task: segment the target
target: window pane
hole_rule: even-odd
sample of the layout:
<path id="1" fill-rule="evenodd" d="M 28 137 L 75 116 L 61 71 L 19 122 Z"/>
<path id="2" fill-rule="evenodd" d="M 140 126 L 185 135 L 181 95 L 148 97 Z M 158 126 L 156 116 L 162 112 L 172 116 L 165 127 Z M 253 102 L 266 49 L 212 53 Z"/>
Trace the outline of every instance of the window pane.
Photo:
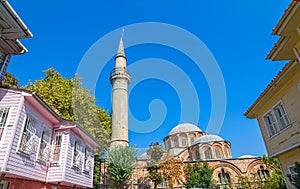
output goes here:
<path id="1" fill-rule="evenodd" d="M 182 136 L 181 140 L 182 138 L 182 146 L 185 146 L 183 147 L 187 146 L 187 143 L 186 136 Z"/>
<path id="2" fill-rule="evenodd" d="M 273 110 L 275 113 L 276 119 L 278 123 L 280 130 L 284 129 L 285 128 L 289 125 L 289 123 L 286 113 L 282 104 L 280 102 L 280 104 L 276 106 Z"/>
<path id="3" fill-rule="evenodd" d="M 81 144 L 79 140 L 77 139 L 75 140 L 74 149 L 73 164 L 73 166 L 79 167 L 81 164 Z"/>
<path id="4" fill-rule="evenodd" d="M 267 130 L 268 132 L 270 137 L 278 133 L 278 131 L 277 126 L 272 114 L 271 113 L 270 111 L 269 113 L 264 116 L 265 126 L 266 124 Z"/>
<path id="5" fill-rule="evenodd" d="M 91 151 L 90 153 L 91 149 L 87 146 L 86 145 L 85 152 L 85 159 L 84 170 L 88 172 L 90 171 L 91 165 L 91 161 L 90 157 Z"/>
<path id="6" fill-rule="evenodd" d="M 23 153 L 30 154 L 33 150 L 34 143 L 35 131 L 35 126 L 36 120 L 35 122 L 34 118 L 27 114 L 24 127 L 23 132 L 21 136 L 21 142 L 19 150 L 23 152 Z"/>
<path id="7" fill-rule="evenodd" d="M 217 159 L 221 159 L 221 156 L 220 149 L 218 148 L 215 149 L 216 157 Z"/>
<path id="8" fill-rule="evenodd" d="M 55 134 L 54 147 L 52 157 L 52 163 L 57 163 L 59 162 L 60 152 L 62 139 L 62 135 L 61 133 L 57 133 Z"/>
<path id="9" fill-rule="evenodd" d="M 205 156 L 205 159 L 212 159 L 212 155 L 211 148 L 206 148 L 204 152 Z"/>
<path id="10" fill-rule="evenodd" d="M 5 125 L 7 118 L 9 110 L 9 108 L 8 107 L 2 108 L 4 107 L 0 108 L 0 128 L 3 128 Z"/>
<path id="11" fill-rule="evenodd" d="M 50 131 L 47 129 L 45 127 L 42 133 L 40 144 L 39 155 L 39 159 L 45 162 L 48 160 L 50 147 Z"/>

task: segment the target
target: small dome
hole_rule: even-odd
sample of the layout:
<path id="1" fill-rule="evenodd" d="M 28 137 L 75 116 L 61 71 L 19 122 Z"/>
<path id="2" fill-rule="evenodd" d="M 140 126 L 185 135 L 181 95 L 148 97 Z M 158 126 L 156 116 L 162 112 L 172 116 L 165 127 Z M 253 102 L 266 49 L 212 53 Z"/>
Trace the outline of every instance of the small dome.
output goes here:
<path id="1" fill-rule="evenodd" d="M 142 154 L 141 154 L 139 158 L 137 159 L 144 160 L 148 160 L 149 158 L 146 152 Z"/>
<path id="2" fill-rule="evenodd" d="M 205 135 L 200 137 L 194 141 L 194 144 L 201 143 L 206 143 L 220 141 L 224 141 L 224 139 L 219 136 L 215 135 L 212 135 L 208 134 L 210 135 Z"/>
<path id="3" fill-rule="evenodd" d="M 193 132 L 198 132 L 200 131 L 201 133 L 201 129 L 200 129 L 195 125 L 188 123 L 183 123 L 181 124 L 180 124 L 176 126 L 170 131 L 169 135 L 177 134 L 178 133 Z"/>
<path id="4" fill-rule="evenodd" d="M 243 155 L 238 158 L 256 158 L 258 156 L 248 155 Z"/>

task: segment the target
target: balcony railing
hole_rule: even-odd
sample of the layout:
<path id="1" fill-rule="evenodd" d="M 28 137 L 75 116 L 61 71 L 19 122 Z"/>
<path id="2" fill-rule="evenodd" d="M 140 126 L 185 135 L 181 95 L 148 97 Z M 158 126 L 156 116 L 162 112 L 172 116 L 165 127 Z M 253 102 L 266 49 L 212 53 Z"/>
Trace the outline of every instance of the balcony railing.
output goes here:
<path id="1" fill-rule="evenodd" d="M 114 68 L 110 73 L 110 78 L 117 76 L 125 75 L 123 76 L 128 77 L 129 80 L 130 78 L 130 73 L 128 69 L 124 68 Z"/>

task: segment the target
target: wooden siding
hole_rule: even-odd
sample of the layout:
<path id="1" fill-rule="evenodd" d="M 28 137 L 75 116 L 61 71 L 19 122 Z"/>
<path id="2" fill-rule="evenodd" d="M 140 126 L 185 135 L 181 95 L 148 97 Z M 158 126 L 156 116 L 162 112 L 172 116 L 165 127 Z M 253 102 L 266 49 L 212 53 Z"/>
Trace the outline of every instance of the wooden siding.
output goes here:
<path id="1" fill-rule="evenodd" d="M 11 148 L 10 145 L 11 145 L 12 137 L 14 133 L 14 129 L 17 125 L 19 123 L 15 120 L 17 120 L 19 116 L 19 108 L 22 104 L 22 96 L 20 93 L 16 93 L 10 92 L 12 93 L 7 93 L 7 89 L 0 89 L 0 106 L 3 107 L 10 107 L 9 112 L 6 123 L 3 130 L 0 143 L 0 163 L 1 171 L 4 171 L 6 165 L 6 161 L 8 157 L 9 152 Z"/>
<path id="2" fill-rule="evenodd" d="M 47 120 L 40 115 L 31 105 L 25 102 L 22 108 L 15 134 L 13 140 L 7 164 L 6 172 L 13 174 L 25 176 L 25 177 L 42 181 L 46 181 L 47 167 L 46 162 L 40 162 L 38 159 L 39 143 L 40 145 L 41 134 L 43 127 L 50 124 Z M 18 150 L 19 147 L 20 139 L 22 135 L 24 124 L 26 118 L 26 114 L 31 115 L 36 121 L 36 128 L 33 145 L 33 149 L 29 155 L 24 154 Z"/>
<path id="3" fill-rule="evenodd" d="M 85 146 L 86 144 L 82 140 L 78 138 L 81 142 L 81 166 L 79 167 L 74 167 L 73 164 L 73 158 L 74 150 L 75 138 L 76 138 L 75 134 L 71 132 L 69 136 L 69 143 L 67 153 L 67 160 L 66 164 L 65 181 L 67 182 L 74 183 L 74 184 L 83 186 L 92 187 L 93 183 L 93 169 L 92 167 L 89 173 L 88 173 L 84 171 L 84 154 Z M 93 166 L 93 152 L 91 155 L 91 163 Z"/>
<path id="4" fill-rule="evenodd" d="M 295 66 L 290 74 L 290 76 L 276 86 L 276 93 L 269 98 L 264 101 L 264 106 L 260 110 L 257 117 L 260 127 L 267 149 L 269 155 L 271 156 L 280 151 L 287 149 L 288 147 L 298 143 L 300 143 L 300 135 L 299 131 L 300 121 L 300 116 L 299 112 L 300 108 L 300 92 L 297 86 L 300 80 L 300 64 L 296 62 Z M 277 102 L 282 101 L 289 119 L 290 125 L 289 127 L 281 131 L 277 134 L 271 137 L 269 137 L 263 117 L 266 112 L 270 110 Z"/>
<path id="5" fill-rule="evenodd" d="M 51 183 L 60 182 L 85 187 L 92 187 L 93 177 L 94 153 L 91 151 L 91 169 L 87 174 L 84 170 L 84 164 L 85 142 L 81 141 L 81 158 L 82 166 L 79 168 L 73 168 L 73 156 L 75 137 L 75 133 L 71 132 L 71 128 L 67 128 L 64 130 L 59 130 L 55 131 L 54 127 L 50 119 L 45 116 L 40 109 L 33 105 L 31 100 L 26 100 L 34 97 L 24 97 L 24 95 L 31 95 L 25 92 L 11 90 L 0 88 L 0 107 L 10 107 L 9 112 L 5 126 L 3 130 L 0 142 L 0 164 L 1 172 L 5 172 L 9 175 L 14 175 L 19 178 L 30 179 L 42 182 L 53 182 Z M 51 131 L 50 148 L 51 150 L 55 136 L 55 132 L 59 132 L 62 133 L 62 138 L 59 163 L 57 166 L 50 166 L 51 157 L 48 162 L 41 162 L 38 158 L 38 156 L 41 138 L 44 127 L 46 127 Z M 36 120 L 34 140 L 33 145 L 33 149 L 29 155 L 27 155 L 19 151 L 19 146 L 23 132 L 25 120 L 28 113 L 31 116 Z"/>

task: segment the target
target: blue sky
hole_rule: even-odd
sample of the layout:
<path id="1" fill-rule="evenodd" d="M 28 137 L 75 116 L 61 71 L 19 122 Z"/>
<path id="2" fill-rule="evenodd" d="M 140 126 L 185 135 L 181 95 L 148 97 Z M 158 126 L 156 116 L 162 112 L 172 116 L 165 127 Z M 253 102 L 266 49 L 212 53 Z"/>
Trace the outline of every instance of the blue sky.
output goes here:
<path id="1" fill-rule="evenodd" d="M 161 1 L 157 0 L 147 1 L 101 1 L 91 0 L 86 2 L 80 1 L 62 1 L 58 2 L 48 1 L 23 1 L 11 0 L 10 3 L 34 35 L 32 39 L 22 39 L 22 43 L 28 48 L 29 52 L 21 56 L 14 56 L 11 61 L 8 70 L 18 78 L 21 85 L 25 85 L 30 80 L 40 79 L 43 75 L 42 71 L 52 66 L 60 72 L 64 77 L 73 77 L 83 57 L 96 42 L 115 30 L 119 32 L 120 28 L 125 27 L 124 44 L 130 41 L 129 36 L 126 40 L 126 27 L 132 24 L 149 22 L 166 23 L 183 29 L 198 37 L 208 48 L 215 58 L 222 73 L 225 82 L 227 103 L 224 122 L 218 135 L 231 142 L 233 156 L 237 157 L 246 154 L 250 154 L 260 156 L 266 152 L 256 120 L 246 119 L 243 114 L 280 70 L 286 62 L 273 62 L 264 59 L 279 37 L 271 36 L 271 29 L 275 26 L 290 2 L 286 0 L 278 1 L 267 0 L 241 1 L 237 0 L 223 1 L 173 1 L 169 0 Z M 177 93 L 190 93 L 187 87 L 187 91 L 176 89 L 171 83 L 157 79 L 146 79 L 135 85 L 130 94 L 129 101 L 130 111 L 138 121 L 146 121 L 151 115 L 148 109 L 149 104 L 152 100 L 159 99 L 164 102 L 166 109 L 166 116 L 161 125 L 153 132 L 145 133 L 129 132 L 129 141 L 141 148 L 147 148 L 151 142 L 162 142 L 162 140 L 172 128 L 182 121 L 179 117 L 182 110 L 180 104 L 182 100 Z M 212 107 L 210 89 L 208 82 L 203 73 L 189 57 L 175 49 L 162 45 L 145 43 L 129 47 L 125 50 L 128 61 L 128 65 L 132 65 L 140 60 L 152 58 L 162 59 L 170 62 L 180 68 L 192 82 L 196 91 L 200 105 L 200 113 L 198 125 L 204 132 L 209 121 Z M 109 81 L 109 72 L 114 67 L 113 57 L 107 62 L 98 62 L 105 65 L 95 85 L 95 95 L 98 100 L 97 104 L 103 108 L 110 110 L 111 106 L 111 87 Z M 117 49 L 119 37 L 115 37 L 109 46 Z M 131 73 L 132 77 L 139 74 L 146 74 L 148 69 L 138 69 L 140 73 Z M 178 76 L 170 72 L 168 77 L 178 78 Z M 193 106 L 187 114 L 194 115 Z M 184 122 L 195 122 L 186 117 Z M 154 110 L 153 115 L 159 114 L 160 110 Z M 161 70 L 159 66 L 153 69 Z M 180 41 L 180 37 L 173 39 Z M 100 48 L 98 56 L 102 53 Z M 96 65 L 98 60 L 94 60 Z"/>

